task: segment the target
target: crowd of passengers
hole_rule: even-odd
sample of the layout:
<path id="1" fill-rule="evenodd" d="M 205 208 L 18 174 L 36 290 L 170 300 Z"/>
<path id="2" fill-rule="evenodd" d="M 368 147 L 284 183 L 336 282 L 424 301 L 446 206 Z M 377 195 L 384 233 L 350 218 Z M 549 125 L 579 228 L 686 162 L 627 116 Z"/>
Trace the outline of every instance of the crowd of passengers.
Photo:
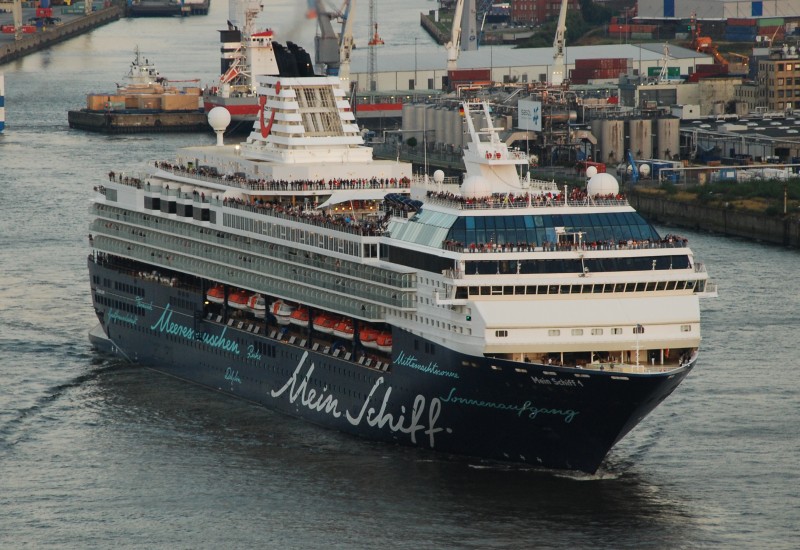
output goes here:
<path id="1" fill-rule="evenodd" d="M 343 228 L 347 228 L 367 236 L 376 236 L 382 233 L 390 217 L 387 213 L 381 220 L 364 219 L 360 220 L 350 214 L 332 214 L 314 209 L 305 209 L 299 206 L 275 201 L 266 201 L 260 198 L 250 201 L 239 198 L 226 198 L 222 199 L 225 206 L 240 207 L 245 207 L 294 217 L 301 221 L 311 222 L 319 225 L 328 224 Z"/>
<path id="2" fill-rule="evenodd" d="M 494 193 L 488 196 L 477 198 L 468 198 L 449 192 L 427 191 L 427 197 L 458 202 L 466 207 L 477 206 L 498 207 L 510 205 L 522 207 L 528 205 L 537 206 L 564 205 L 564 193 L 524 194 L 518 194 Z M 620 193 L 617 194 L 598 194 L 591 196 L 594 201 L 626 201 L 625 196 Z M 569 195 L 569 202 L 585 202 L 588 194 L 582 189 L 574 187 Z"/>
<path id="3" fill-rule="evenodd" d="M 615 241 L 611 240 L 606 240 L 576 243 L 572 242 L 558 242 L 544 241 L 540 250 L 545 251 L 611 250 L 622 249 L 671 248 L 688 246 L 688 239 L 675 235 L 670 234 L 659 240 L 638 240 L 632 239 Z M 472 252 L 501 252 L 524 251 L 536 251 L 538 246 L 536 242 L 530 243 L 523 242 L 511 243 L 470 243 L 468 246 L 461 242 L 453 240 L 444 240 L 443 248 L 460 252 L 468 250 Z"/>
<path id="4" fill-rule="evenodd" d="M 194 167 L 190 168 L 182 165 L 174 165 L 166 161 L 156 161 L 155 166 L 160 169 L 173 172 L 181 172 L 186 174 L 217 178 L 240 187 L 256 190 L 291 190 L 295 191 L 310 190 L 366 189 L 401 188 L 410 186 L 410 178 L 368 178 L 342 179 L 338 178 L 311 180 L 268 180 L 264 178 L 258 179 L 248 178 L 241 174 L 225 175 L 218 174 L 216 170 L 205 167 Z"/>

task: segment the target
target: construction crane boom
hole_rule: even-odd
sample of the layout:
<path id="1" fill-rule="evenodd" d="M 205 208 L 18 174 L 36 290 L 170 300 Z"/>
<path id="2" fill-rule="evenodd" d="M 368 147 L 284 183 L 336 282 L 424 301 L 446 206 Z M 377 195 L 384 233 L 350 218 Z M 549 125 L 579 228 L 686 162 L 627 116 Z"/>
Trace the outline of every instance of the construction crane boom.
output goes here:
<path id="1" fill-rule="evenodd" d="M 318 24 L 318 33 L 315 39 L 315 61 L 321 71 L 328 75 L 338 76 L 342 82 L 342 87 L 346 89 L 349 87 L 351 53 L 353 48 L 352 25 L 352 14 L 356 0 L 346 0 L 339 11 L 326 9 L 322 0 L 315 0 L 315 12 Z M 341 21 L 341 30 L 338 34 L 334 31 L 332 21 Z"/>
<path id="2" fill-rule="evenodd" d="M 452 71 L 457 69 L 457 62 L 460 50 L 461 24 L 462 17 L 464 6 L 464 0 L 457 0 L 453 17 L 450 40 L 444 45 L 447 53 L 447 70 Z"/>
<path id="3" fill-rule="evenodd" d="M 554 51 L 553 58 L 554 60 L 549 80 L 551 85 L 559 86 L 563 83 L 565 76 L 565 62 L 564 57 L 566 25 L 566 17 L 568 0 L 562 0 L 553 46 Z"/>

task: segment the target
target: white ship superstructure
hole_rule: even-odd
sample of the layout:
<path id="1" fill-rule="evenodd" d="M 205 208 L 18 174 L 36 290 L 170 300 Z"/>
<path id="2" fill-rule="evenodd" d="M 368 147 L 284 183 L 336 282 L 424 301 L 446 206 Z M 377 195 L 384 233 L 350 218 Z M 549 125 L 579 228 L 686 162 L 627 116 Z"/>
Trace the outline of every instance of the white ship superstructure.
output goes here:
<path id="1" fill-rule="evenodd" d="M 717 293 L 702 263 L 695 262 L 685 240 L 676 236 L 661 238 L 638 216 L 621 193 L 614 177 L 608 174 L 595 174 L 584 191 L 559 188 L 555 183 L 520 178 L 515 168 L 528 162 L 525 153 L 510 149 L 498 139 L 487 104 L 467 104 L 466 124 L 472 138 L 464 154 L 467 170 L 461 189 L 445 184 L 440 177 L 425 187 L 413 186 L 412 197 L 424 200 L 424 207 L 411 219 L 392 217 L 386 242 L 397 249 L 441 255 L 451 267 L 418 279 L 417 310 L 413 315 L 391 312 L 388 320 L 392 324 L 474 354 L 514 360 L 566 364 L 625 371 L 661 370 L 692 356 L 700 342 L 699 297 Z"/>

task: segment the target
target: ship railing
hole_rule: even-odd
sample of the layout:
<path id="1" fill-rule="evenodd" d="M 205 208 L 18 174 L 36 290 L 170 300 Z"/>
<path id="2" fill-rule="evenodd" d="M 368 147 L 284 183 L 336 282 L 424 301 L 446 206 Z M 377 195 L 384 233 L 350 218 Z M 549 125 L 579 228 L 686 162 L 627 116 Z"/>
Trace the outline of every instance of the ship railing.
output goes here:
<path id="1" fill-rule="evenodd" d="M 694 265 L 694 269 L 695 273 L 707 273 L 706 265 L 702 262 L 696 262 Z"/>
<path id="2" fill-rule="evenodd" d="M 358 236 L 381 236 L 385 229 L 382 223 L 357 221 L 346 215 L 330 216 L 308 213 L 289 213 L 280 211 L 265 205 L 254 205 L 230 199 L 212 199 L 211 204 L 252 212 L 261 215 L 311 225 L 316 227 Z"/>
<path id="3" fill-rule="evenodd" d="M 605 241 L 562 244 L 545 242 L 541 245 L 534 243 L 471 243 L 467 245 L 458 242 L 448 241 L 443 242 L 442 248 L 449 251 L 474 254 L 487 253 L 551 252 L 568 252 L 572 251 L 579 252 L 613 250 L 633 250 L 679 248 L 688 247 L 688 242 L 681 240 L 671 240 L 666 239 L 658 241 Z M 697 263 L 694 269 L 697 273 Z"/>
<path id="4" fill-rule="evenodd" d="M 637 364 L 633 364 L 614 362 L 595 362 L 583 364 L 576 368 L 580 370 L 599 371 L 612 373 L 627 374 L 655 374 L 669 372 L 681 367 L 678 363 L 652 364 L 643 363 Z"/>
<path id="5" fill-rule="evenodd" d="M 381 180 L 376 178 L 370 179 L 340 180 L 294 180 L 290 181 L 278 180 L 254 180 L 242 175 L 222 175 L 199 168 L 191 168 L 183 166 L 177 166 L 165 161 L 155 163 L 156 168 L 164 172 L 178 176 L 253 191 L 283 191 L 290 192 L 324 190 L 329 191 L 363 189 L 408 189 L 412 183 L 406 178 L 398 179 Z"/>
<path id="6" fill-rule="evenodd" d="M 615 198 L 608 197 L 598 198 L 564 199 L 558 196 L 552 197 L 540 195 L 526 196 L 528 195 L 500 196 L 495 196 L 479 199 L 468 199 L 456 196 L 429 194 L 425 202 L 462 210 L 491 210 L 558 207 L 603 207 L 628 206 L 629 202 L 625 197 Z"/>

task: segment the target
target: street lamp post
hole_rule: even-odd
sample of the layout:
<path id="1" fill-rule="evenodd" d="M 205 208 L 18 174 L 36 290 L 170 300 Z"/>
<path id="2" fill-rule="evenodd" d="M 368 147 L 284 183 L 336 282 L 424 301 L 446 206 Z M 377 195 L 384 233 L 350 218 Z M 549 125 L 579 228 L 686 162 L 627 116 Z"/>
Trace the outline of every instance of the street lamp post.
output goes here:
<path id="1" fill-rule="evenodd" d="M 417 37 L 414 37 L 414 77 L 415 75 L 414 82 L 414 88 L 416 91 L 417 79 L 418 81 L 417 68 Z"/>

